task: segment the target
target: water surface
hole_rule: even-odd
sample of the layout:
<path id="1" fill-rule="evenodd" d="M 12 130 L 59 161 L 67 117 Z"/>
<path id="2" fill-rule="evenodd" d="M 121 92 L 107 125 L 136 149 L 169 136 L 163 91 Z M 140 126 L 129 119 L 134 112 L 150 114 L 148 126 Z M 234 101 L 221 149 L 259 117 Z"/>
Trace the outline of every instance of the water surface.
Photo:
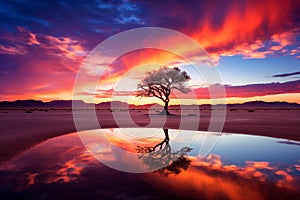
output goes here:
<path id="1" fill-rule="evenodd" d="M 79 136 L 85 135 L 85 143 L 89 148 L 89 152 L 83 145 L 76 132 L 48 140 L 24 152 L 10 161 L 0 164 L 0 199 L 7 199 L 154 199 L 280 199 L 298 199 L 300 189 L 300 143 L 295 141 L 256 136 L 233 134 L 222 134 L 216 142 L 211 142 L 211 147 L 203 151 L 203 146 L 210 136 L 215 139 L 215 135 L 196 131 L 186 131 L 168 130 L 170 140 L 167 146 L 164 142 L 160 153 L 166 153 L 165 157 L 178 159 L 161 169 L 157 169 L 153 172 L 141 173 L 126 173 L 111 168 L 105 165 L 124 160 L 125 165 L 132 166 L 142 165 L 144 169 L 151 169 L 153 162 L 149 162 L 149 152 L 138 152 L 137 148 L 153 147 L 164 140 L 164 131 L 159 129 L 146 130 L 138 129 L 104 129 L 106 139 L 115 146 L 129 153 L 117 154 L 99 136 L 99 130 L 81 132 Z M 104 159 L 107 163 L 103 164 L 96 159 Z M 205 158 L 201 153 L 207 153 Z M 134 156 L 128 158 L 129 154 Z M 158 152 L 158 148 L 153 152 Z"/>

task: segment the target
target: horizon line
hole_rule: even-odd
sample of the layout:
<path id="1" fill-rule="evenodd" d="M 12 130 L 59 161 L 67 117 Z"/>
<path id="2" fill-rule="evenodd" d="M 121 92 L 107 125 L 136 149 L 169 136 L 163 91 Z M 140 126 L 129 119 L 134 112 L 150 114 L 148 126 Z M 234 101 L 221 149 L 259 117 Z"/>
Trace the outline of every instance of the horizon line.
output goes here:
<path id="1" fill-rule="evenodd" d="M 138 104 L 128 103 L 120 100 L 110 101 L 105 101 L 97 103 L 88 103 L 83 100 L 77 100 L 65 99 L 63 100 L 61 99 L 46 101 L 34 99 L 16 99 L 18 100 L 7 101 L 9 100 L 0 101 L 0 103 L 2 103 L 6 102 L 11 103 L 19 101 L 38 101 L 44 103 L 49 103 L 55 101 L 81 101 L 85 104 L 91 104 L 98 105 L 104 103 L 118 102 L 125 103 L 129 105 L 139 106 L 152 105 L 156 105 L 154 104 L 161 105 L 160 103 L 154 103 L 142 104 Z M 296 102 L 278 101 L 268 101 L 258 100 L 254 100 L 252 101 L 248 101 L 241 103 L 233 103 L 215 104 L 208 104 L 210 103 L 202 104 L 171 104 L 168 106 L 175 106 L 186 105 L 184 106 L 193 105 L 236 105 L 248 103 L 252 102 L 271 103 L 280 103 L 295 104 L 300 105 L 300 104 Z"/>

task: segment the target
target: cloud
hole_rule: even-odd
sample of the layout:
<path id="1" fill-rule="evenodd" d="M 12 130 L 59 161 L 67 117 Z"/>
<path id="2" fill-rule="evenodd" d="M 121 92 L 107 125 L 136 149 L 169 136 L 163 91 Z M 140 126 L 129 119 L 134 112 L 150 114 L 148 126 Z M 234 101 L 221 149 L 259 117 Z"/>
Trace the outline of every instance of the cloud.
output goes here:
<path id="1" fill-rule="evenodd" d="M 26 43 L 24 44 L 33 45 L 37 45 L 41 44 L 37 41 L 36 35 L 24 28 L 25 27 L 18 26 L 17 29 L 19 32 L 19 39 L 20 37 L 25 40 L 20 42 L 22 42 Z"/>
<path id="2" fill-rule="evenodd" d="M 225 86 L 226 96 L 227 98 L 234 97 L 238 97 L 245 98 L 249 97 L 262 96 L 278 94 L 291 93 L 299 93 L 300 91 L 300 80 L 295 80 L 297 81 L 293 81 L 281 83 L 277 82 L 273 83 L 251 84 L 247 85 L 235 86 Z M 211 86 L 207 88 L 198 88 L 194 89 L 195 94 L 196 94 L 199 99 L 209 99 L 210 97 L 209 88 L 214 86 Z M 216 98 L 219 94 L 215 94 Z"/>
<path id="3" fill-rule="evenodd" d="M 12 46 L 8 46 L 0 45 L 0 54 L 4 54 L 19 55 L 23 55 L 28 53 L 28 51 L 22 46 L 18 45 Z"/>
<path id="4" fill-rule="evenodd" d="M 15 34 L 7 34 L 4 36 L 8 44 L 9 43 L 14 43 L 14 46 L 8 46 L 0 45 L 0 52 L 3 62 L 0 68 L 0 72 L 1 78 L 0 93 L 3 99 L 11 100 L 16 99 L 26 99 L 31 98 L 48 100 L 51 99 L 70 99 L 71 97 L 73 84 L 76 73 L 79 68 L 81 63 L 85 56 L 87 51 L 83 46 L 84 41 L 80 41 L 67 37 L 56 37 L 51 35 L 47 35 L 39 33 L 34 33 L 23 27 L 16 27 L 17 33 Z"/>
<path id="5" fill-rule="evenodd" d="M 264 96 L 277 94 L 294 93 L 300 93 L 300 80 L 295 80 L 297 81 L 293 81 L 281 83 L 278 82 L 272 83 L 251 84 L 247 85 L 233 86 L 225 85 L 224 87 L 226 94 L 227 98 L 235 97 L 246 98 L 260 96 Z M 188 99 L 197 97 L 199 99 L 223 98 L 224 98 L 223 94 L 216 93 L 212 94 L 209 92 L 218 91 L 213 87 L 218 87 L 221 85 L 211 85 L 207 87 L 202 87 L 194 88 L 190 93 L 186 94 L 178 93 L 176 91 L 176 97 L 175 94 L 171 94 L 171 98 Z M 136 93 L 133 91 L 115 91 L 113 88 L 108 90 L 100 90 L 95 93 L 97 98 L 109 98 L 113 96 L 111 95 L 118 96 L 131 96 Z"/>
<path id="6" fill-rule="evenodd" d="M 4 16 L 4 26 L 7 30 L 11 30 L 16 26 L 22 26 L 35 32 L 50 35 L 59 35 L 65 37 L 74 37 L 89 41 L 87 44 L 90 48 L 95 45 L 95 41 L 99 42 L 108 37 L 123 30 L 144 26 L 154 26 L 170 28 L 184 33 L 195 39 L 211 53 L 227 50 L 231 50 L 240 45 L 245 44 L 251 45 L 257 41 L 262 41 L 273 38 L 277 40 L 282 40 L 282 45 L 287 45 L 290 43 L 284 43 L 284 38 L 288 36 L 289 32 L 296 27 L 299 27 L 296 20 L 299 12 L 299 2 L 295 1 L 248 1 L 244 2 L 232 0 L 227 2 L 195 1 L 192 2 L 168 1 L 157 2 L 154 4 L 150 2 L 128 1 L 117 1 L 113 2 L 99 1 L 87 1 L 84 6 L 79 2 L 72 2 L 72 6 L 67 2 L 62 1 L 58 2 L 42 2 L 30 4 L 23 2 L 17 10 L 13 2 L 4 4 L 5 15 Z M 43 10 L 41 13 L 31 12 L 33 7 L 37 10 Z M 54 9 L 56 12 L 49 11 Z"/>
<path id="7" fill-rule="evenodd" d="M 35 71 L 28 72 L 20 70 L 17 70 L 16 72 L 3 75 L 0 81 L 0 91 L 1 99 L 11 100 L 22 99 L 37 99 L 47 101 L 55 99 L 71 99 L 72 95 L 73 82 L 76 75 L 71 72 L 47 72 L 47 67 L 39 71 L 38 67 L 48 63 L 46 62 L 44 63 L 41 61 L 33 63 L 36 68 Z"/>
<path id="8" fill-rule="evenodd" d="M 287 77 L 291 76 L 298 75 L 300 74 L 300 70 L 299 72 L 287 73 L 273 75 L 272 77 Z"/>
<path id="9" fill-rule="evenodd" d="M 245 59 L 254 58 L 264 58 L 271 56 L 286 55 L 286 52 L 280 51 L 287 47 L 292 48 L 300 44 L 296 38 L 300 36 L 298 25 L 299 2 L 293 1 L 286 1 L 283 3 L 280 1 L 249 1 L 243 2 L 234 0 L 225 3 L 219 2 L 220 3 L 204 1 L 189 3 L 173 2 L 173 7 L 168 7 L 169 1 L 164 1 L 154 5 L 158 11 L 154 12 L 154 6 L 147 3 L 136 4 L 146 11 L 142 14 L 142 18 L 147 23 L 152 23 L 158 26 L 166 27 L 181 31 L 198 41 L 212 56 L 215 61 L 219 60 L 221 56 L 227 56 L 242 55 Z M 162 15 L 157 14 L 163 9 L 169 10 Z M 150 12 L 153 14 L 147 16 Z M 286 50 L 291 52 L 291 49 Z"/>
<path id="10" fill-rule="evenodd" d="M 86 56 L 87 52 L 81 44 L 85 41 L 80 41 L 67 37 L 57 37 L 49 35 L 33 33 L 25 28 L 20 26 L 16 28 L 18 30 L 17 34 L 9 34 L 4 37 L 6 41 L 15 45 L 7 48 L 2 48 L 2 53 L 13 54 L 28 54 L 28 56 L 32 56 L 32 53 L 38 52 L 43 55 L 58 55 L 61 57 L 67 58 L 72 60 L 76 60 L 81 57 Z"/>
<path id="11" fill-rule="evenodd" d="M 50 85 L 44 88 L 51 88 L 51 96 L 55 94 L 55 85 L 61 85 L 56 88 L 58 94 L 67 89 L 70 95 L 74 76 L 86 54 L 103 40 L 115 34 L 125 30 L 146 26 L 163 27 L 173 29 L 184 33 L 196 40 L 211 54 L 212 59 L 217 63 L 222 56 L 242 55 L 243 58 L 267 58 L 271 56 L 291 55 L 296 58 L 300 58 L 299 39 L 300 34 L 299 25 L 300 2 L 296 1 L 240 1 L 230 0 L 226 2 L 202 1 L 191 1 L 187 2 L 173 1 L 162 1 L 154 3 L 146 1 L 87 1 L 83 4 L 79 2 L 58 1 L 44 2 L 30 2 L 26 0 L 18 3 L 11 1 L 3 2 L 0 14 L 1 19 L 0 46 L 0 58 L 1 62 L 0 71 L 1 92 L 6 94 L 13 91 L 23 91 L 24 97 L 29 97 L 36 85 Z M 106 85 L 114 82 L 136 66 L 151 62 L 165 63 L 178 60 L 176 57 L 148 50 L 143 53 L 137 52 L 111 65 L 109 73 L 105 75 L 103 80 Z M 74 73 L 64 78 L 56 74 L 66 72 Z M 176 39 L 168 38 L 173 44 L 177 44 Z M 182 49 L 190 48 L 183 44 L 179 44 Z M 24 73 L 30 74 L 31 77 L 23 78 Z M 20 85 L 24 86 L 20 89 L 16 90 Z M 5 94 L 5 98 L 12 98 Z"/>
<path id="12" fill-rule="evenodd" d="M 155 17 L 144 17 L 150 22 L 156 23 L 159 25 L 165 25 L 169 23 L 169 27 L 177 29 L 182 26 L 181 30 L 194 38 L 198 41 L 206 48 L 210 50 L 216 49 L 230 49 L 236 45 L 257 40 L 258 39 L 266 39 L 276 33 L 286 31 L 286 29 L 290 23 L 291 19 L 296 18 L 298 9 L 296 6 L 300 3 L 293 1 L 286 1 L 283 3 L 280 1 L 249 1 L 243 2 L 239 1 L 219 2 L 220 3 L 206 1 L 187 3 L 181 2 L 173 3 L 174 6 L 169 7 L 171 1 L 164 1 L 157 4 L 144 3 L 140 6 L 145 10 L 144 15 L 148 15 L 151 11 Z M 164 12 L 164 15 L 157 14 L 162 10 L 168 10 L 168 12 Z M 154 6 L 159 9 L 154 12 Z M 294 24 L 290 26 L 298 27 Z"/>

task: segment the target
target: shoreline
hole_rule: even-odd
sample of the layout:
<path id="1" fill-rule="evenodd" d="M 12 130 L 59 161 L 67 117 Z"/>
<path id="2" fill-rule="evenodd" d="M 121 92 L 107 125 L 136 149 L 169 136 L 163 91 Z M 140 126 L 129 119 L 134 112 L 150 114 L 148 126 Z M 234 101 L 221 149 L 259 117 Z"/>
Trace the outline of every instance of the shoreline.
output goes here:
<path id="1" fill-rule="evenodd" d="M 63 135 L 70 133 L 77 132 L 74 124 L 72 112 L 64 110 L 50 110 L 47 112 L 41 112 L 35 111 L 31 113 L 26 113 L 21 109 L 16 111 L 9 111 L 6 113 L 0 113 L 0 153 L 1 151 L 0 163 L 11 159 L 22 152 L 48 139 Z M 297 141 L 300 141 L 300 110 L 267 110 L 257 111 L 250 113 L 242 111 L 227 112 L 224 126 L 222 132 L 228 133 L 252 135 L 278 138 Z M 113 113 L 109 111 L 97 111 L 98 121 L 102 128 L 108 128 L 129 127 L 127 117 L 117 123 L 113 119 Z M 151 118 L 143 112 L 133 110 L 130 114 L 135 123 L 142 128 L 148 125 L 151 120 L 153 125 L 149 127 L 157 128 L 163 116 L 152 116 Z M 201 112 L 200 118 L 199 131 L 207 131 L 210 121 L 210 112 Z M 178 129 L 180 122 L 180 115 L 169 116 L 165 124 L 165 128 Z M 89 114 L 84 111 L 82 113 L 82 120 L 87 121 L 87 126 L 81 130 L 97 129 L 98 127 L 88 125 L 89 119 Z M 193 119 L 200 116 L 188 116 L 183 116 L 192 123 Z M 187 123 L 183 128 L 188 130 L 191 124 Z M 122 112 L 118 113 L 122 117 Z"/>

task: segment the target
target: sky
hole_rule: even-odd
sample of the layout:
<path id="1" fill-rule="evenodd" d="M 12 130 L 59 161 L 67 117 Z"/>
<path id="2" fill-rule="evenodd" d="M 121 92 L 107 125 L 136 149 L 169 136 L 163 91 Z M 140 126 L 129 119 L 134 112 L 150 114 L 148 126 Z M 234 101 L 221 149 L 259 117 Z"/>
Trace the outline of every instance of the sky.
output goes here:
<path id="1" fill-rule="evenodd" d="M 221 77 L 222 82 L 213 83 L 224 85 L 227 97 L 226 103 L 240 103 L 254 100 L 300 102 L 300 2 L 296 0 L 278 1 L 237 1 L 233 0 L 223 1 L 201 1 L 197 0 L 185 1 L 142 1 L 138 0 L 102 1 L 40 1 L 14 0 L 6 1 L 0 0 L 0 101 L 7 101 L 33 99 L 47 101 L 63 99 L 69 100 L 73 98 L 73 87 L 77 73 L 85 59 L 98 44 L 115 35 L 131 29 L 145 27 L 158 27 L 171 29 L 185 34 L 194 40 L 205 49 Z M 89 88 L 82 88 L 82 96 L 93 96 L 95 102 L 109 101 L 120 80 L 126 80 L 134 86 L 139 69 L 151 69 L 150 64 L 164 64 L 180 60 L 177 55 L 153 49 L 146 49 L 127 53 L 108 65 L 109 70 L 106 76 L 102 77 L 94 92 Z M 191 86 L 196 95 L 198 103 L 210 103 L 210 97 L 207 93 L 208 89 L 213 84 L 206 84 L 195 76 L 193 69 L 186 65 L 180 65 L 181 69 L 187 71 L 192 77 Z M 139 104 L 140 100 L 133 98 L 130 102 Z M 125 92 L 121 93 L 122 97 L 130 94 Z M 157 102 L 153 98 L 146 102 Z M 180 48 L 187 48 L 184 43 Z M 93 70 L 97 73 L 97 65 Z"/>

